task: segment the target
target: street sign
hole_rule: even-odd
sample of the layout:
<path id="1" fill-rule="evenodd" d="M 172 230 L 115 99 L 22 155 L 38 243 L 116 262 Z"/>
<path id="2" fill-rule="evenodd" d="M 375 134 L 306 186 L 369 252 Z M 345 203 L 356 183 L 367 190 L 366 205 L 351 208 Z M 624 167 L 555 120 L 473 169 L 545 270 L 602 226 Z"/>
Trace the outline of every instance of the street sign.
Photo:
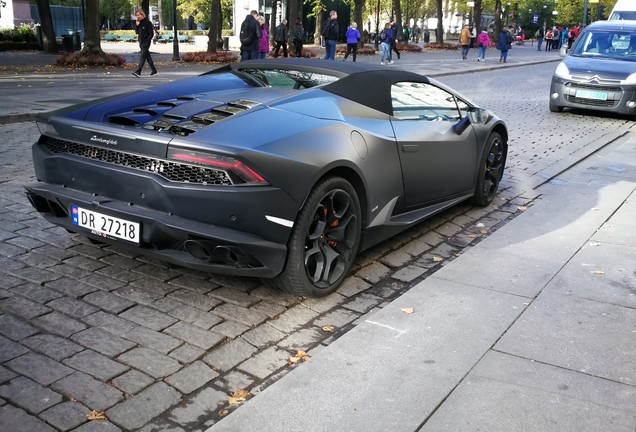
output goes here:
<path id="1" fill-rule="evenodd" d="M 539 22 L 539 14 L 537 13 L 536 12 L 533 16 L 533 24 L 538 24 Z"/>

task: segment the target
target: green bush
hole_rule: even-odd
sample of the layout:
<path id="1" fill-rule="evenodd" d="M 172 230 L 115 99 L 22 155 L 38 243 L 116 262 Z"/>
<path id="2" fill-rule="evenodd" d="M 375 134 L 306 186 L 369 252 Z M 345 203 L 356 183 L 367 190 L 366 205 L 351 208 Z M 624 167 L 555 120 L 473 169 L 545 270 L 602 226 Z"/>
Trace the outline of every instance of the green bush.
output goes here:
<path id="1" fill-rule="evenodd" d="M 35 33 L 32 28 L 25 24 L 23 24 L 20 28 L 14 29 L 6 29 L 0 30 L 0 41 L 4 41 L 15 42 L 19 43 L 22 42 L 36 42 L 36 37 Z"/>

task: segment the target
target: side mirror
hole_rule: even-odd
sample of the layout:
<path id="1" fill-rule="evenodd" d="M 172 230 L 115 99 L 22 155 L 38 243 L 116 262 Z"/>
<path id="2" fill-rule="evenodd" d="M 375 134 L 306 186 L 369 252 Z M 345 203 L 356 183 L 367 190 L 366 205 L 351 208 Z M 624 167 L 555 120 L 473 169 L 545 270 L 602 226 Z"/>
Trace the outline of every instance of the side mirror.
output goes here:
<path id="1" fill-rule="evenodd" d="M 460 121 L 453 126 L 453 128 L 454 132 L 458 135 L 462 135 L 465 130 L 467 129 L 471 122 L 469 116 L 464 116 Z"/>

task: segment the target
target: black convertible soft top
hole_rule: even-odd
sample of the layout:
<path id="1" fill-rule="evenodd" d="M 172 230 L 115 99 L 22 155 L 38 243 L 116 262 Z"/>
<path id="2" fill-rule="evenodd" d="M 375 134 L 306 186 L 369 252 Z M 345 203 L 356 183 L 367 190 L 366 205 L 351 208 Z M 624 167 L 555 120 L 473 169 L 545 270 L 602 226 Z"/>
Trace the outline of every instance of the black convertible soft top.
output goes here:
<path id="1" fill-rule="evenodd" d="M 352 63 L 325 60 L 290 58 L 277 58 L 279 59 L 253 60 L 231 64 L 226 67 L 218 69 L 214 72 L 231 70 L 252 69 L 256 68 L 266 70 L 294 70 L 311 73 L 315 73 L 336 76 L 340 79 L 320 87 L 323 90 L 364 105 L 392 116 L 391 91 L 391 86 L 396 83 L 405 81 L 412 82 L 428 83 L 431 81 L 426 76 L 390 67 L 367 63 Z"/>

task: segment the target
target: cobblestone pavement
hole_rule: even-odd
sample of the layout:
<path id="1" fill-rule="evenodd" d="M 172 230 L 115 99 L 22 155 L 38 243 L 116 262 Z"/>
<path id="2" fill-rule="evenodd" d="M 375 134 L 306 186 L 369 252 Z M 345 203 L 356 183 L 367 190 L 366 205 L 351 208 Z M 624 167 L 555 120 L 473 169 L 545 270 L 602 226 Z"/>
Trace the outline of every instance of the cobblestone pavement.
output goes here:
<path id="1" fill-rule="evenodd" d="M 258 280 L 214 276 L 190 270 L 169 268 L 161 263 L 110 246 L 96 245 L 82 237 L 52 226 L 39 217 L 25 199 L 24 185 L 34 181 L 29 148 L 38 135 L 34 123 L 20 123 L 0 126 L 0 234 L 0 431 L 108 431 L 127 430 L 156 431 L 196 431 L 205 429 L 234 407 L 228 404 L 229 394 L 242 387 L 255 394 L 292 369 L 287 360 L 299 350 L 314 353 L 363 320 L 366 314 L 392 300 L 521 212 L 537 198 L 534 187 L 632 127 L 633 122 L 617 118 L 566 113 L 558 115 L 547 112 L 545 81 L 554 65 L 525 67 L 522 87 L 509 70 L 442 79 L 507 119 L 511 131 L 509 169 L 495 203 L 483 209 L 462 204 L 359 255 L 354 271 L 337 293 L 322 299 L 305 299 L 282 294 L 264 287 Z M 87 415 L 92 411 L 104 412 L 108 420 L 87 421 Z"/>

